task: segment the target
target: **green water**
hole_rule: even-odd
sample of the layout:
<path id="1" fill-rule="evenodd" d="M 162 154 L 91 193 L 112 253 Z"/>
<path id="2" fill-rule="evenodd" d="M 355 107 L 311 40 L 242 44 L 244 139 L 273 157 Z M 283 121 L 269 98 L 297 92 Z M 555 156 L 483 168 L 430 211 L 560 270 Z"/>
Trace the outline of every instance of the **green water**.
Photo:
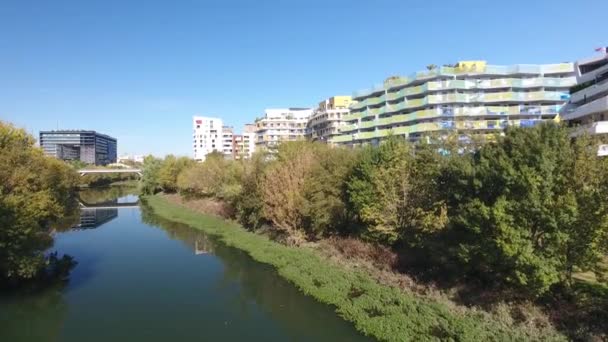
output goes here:
<path id="1" fill-rule="evenodd" d="M 256 341 L 361 341 L 366 339 L 357 333 L 351 324 L 340 319 L 331 308 L 299 293 L 296 288 L 279 277 L 272 268 L 256 262 L 240 251 L 226 246 L 191 228 L 161 220 L 143 208 L 106 208 L 113 203 L 131 201 L 135 198 L 119 192 L 122 197 L 119 201 L 103 198 L 104 209 L 84 209 L 78 228 L 56 234 L 53 250 L 74 256 L 78 263 L 66 284 L 52 287 L 35 293 L 7 294 L 0 295 L 0 341 Z M 95 194 L 86 194 L 87 204 L 95 202 Z"/>

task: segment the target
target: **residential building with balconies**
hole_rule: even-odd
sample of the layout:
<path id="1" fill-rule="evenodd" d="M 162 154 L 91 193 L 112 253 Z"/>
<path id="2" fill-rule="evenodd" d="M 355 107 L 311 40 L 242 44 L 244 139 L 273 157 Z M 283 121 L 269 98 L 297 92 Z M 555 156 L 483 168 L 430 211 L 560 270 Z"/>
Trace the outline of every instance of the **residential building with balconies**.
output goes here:
<path id="1" fill-rule="evenodd" d="M 575 69 L 577 85 L 572 87 L 570 101 L 561 111 L 561 119 L 565 121 L 568 125 L 574 127 L 573 135 L 579 135 L 584 133 L 597 134 L 608 134 L 608 54 L 603 53 L 600 55 L 579 61 L 575 63 Z"/>
<path id="2" fill-rule="evenodd" d="M 256 129 L 255 131 L 256 135 L 255 142 L 256 148 L 271 148 L 276 147 L 279 143 L 287 141 L 295 141 L 304 138 L 307 123 L 313 111 L 311 108 L 280 108 L 278 109 L 266 109 L 264 117 L 257 119 L 255 123 Z"/>
<path id="3" fill-rule="evenodd" d="M 197 116 L 193 116 L 193 145 L 194 159 L 198 161 L 204 161 L 207 155 L 215 151 L 223 153 L 223 124 L 221 119 L 217 118 Z"/>
<path id="4" fill-rule="evenodd" d="M 222 147 L 221 151 L 225 158 L 232 159 L 234 158 L 233 151 L 233 141 L 234 131 L 232 127 L 228 126 L 223 126 L 222 129 Z"/>
<path id="5" fill-rule="evenodd" d="M 330 142 L 332 138 L 340 134 L 340 128 L 344 123 L 342 118 L 350 112 L 349 106 L 352 104 L 352 96 L 334 96 L 319 103 L 319 106 L 314 111 L 307 123 L 306 134 L 306 138 L 312 141 L 320 141 L 326 143 Z"/>
<path id="6" fill-rule="evenodd" d="M 489 65 L 484 61 L 462 61 L 455 64 L 438 67 L 432 65 L 425 70 L 405 77 L 397 76 L 389 77 L 383 84 L 353 94 L 354 103 L 350 107 L 351 113 L 342 117 L 346 124 L 340 127 L 340 134 L 330 139 L 334 143 L 346 145 L 375 144 L 388 135 L 402 136 L 411 141 L 415 141 L 432 132 L 446 133 L 453 132 L 467 136 L 474 134 L 489 134 L 498 132 L 509 126 L 527 127 L 556 117 L 561 108 L 569 100 L 569 88 L 576 84 L 573 63 L 503 66 Z"/>

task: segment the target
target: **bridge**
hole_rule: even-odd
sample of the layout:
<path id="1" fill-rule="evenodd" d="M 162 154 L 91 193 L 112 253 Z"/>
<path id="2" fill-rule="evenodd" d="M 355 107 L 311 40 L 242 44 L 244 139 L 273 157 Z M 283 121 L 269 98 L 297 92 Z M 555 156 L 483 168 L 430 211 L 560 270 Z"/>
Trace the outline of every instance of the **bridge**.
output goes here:
<path id="1" fill-rule="evenodd" d="M 120 173 L 133 173 L 138 174 L 141 178 L 142 174 L 142 170 L 140 169 L 135 169 L 131 168 L 129 169 L 82 169 L 78 171 L 81 176 L 83 176 L 89 174 L 101 174 Z"/>
<path id="2" fill-rule="evenodd" d="M 128 203 L 106 202 L 99 203 L 95 204 L 90 204 L 80 201 L 78 203 L 81 210 L 87 210 L 108 209 L 131 208 L 139 208 L 139 201 L 135 202 Z"/>

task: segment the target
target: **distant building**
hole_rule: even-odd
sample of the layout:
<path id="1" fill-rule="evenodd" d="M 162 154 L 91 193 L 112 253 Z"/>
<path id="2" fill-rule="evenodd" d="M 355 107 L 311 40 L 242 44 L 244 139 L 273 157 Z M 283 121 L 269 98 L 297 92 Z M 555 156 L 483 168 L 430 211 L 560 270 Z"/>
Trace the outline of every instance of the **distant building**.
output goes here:
<path id="1" fill-rule="evenodd" d="M 575 127 L 574 135 L 578 135 L 586 132 L 590 134 L 608 134 L 608 55 L 604 53 L 599 56 L 578 61 L 575 65 L 575 72 L 577 81 L 577 85 L 571 89 L 571 95 L 569 103 L 563 108 L 560 114 L 562 119 L 569 125 Z"/>
<path id="2" fill-rule="evenodd" d="M 303 139 L 306 129 L 307 122 L 313 111 L 311 108 L 283 108 L 279 109 L 266 109 L 264 118 L 256 120 L 256 141 L 255 139 L 256 148 L 268 148 L 273 147 L 284 141 L 295 141 L 299 139 Z"/>
<path id="3" fill-rule="evenodd" d="M 234 132 L 232 127 L 227 126 L 223 126 L 222 129 L 222 149 L 221 151 L 226 159 L 234 159 L 233 148 L 233 140 Z"/>
<path id="4" fill-rule="evenodd" d="M 74 160 L 78 160 L 88 164 L 101 165 L 105 165 L 116 162 L 117 158 L 117 140 L 112 137 L 92 131 L 80 130 L 55 130 L 53 131 L 41 131 L 39 135 L 40 139 L 39 142 L 41 147 L 46 155 L 67 161 Z"/>
<path id="5" fill-rule="evenodd" d="M 255 139 L 256 135 L 255 130 L 256 130 L 256 126 L 252 124 L 245 124 L 242 134 L 233 136 L 233 153 L 234 159 L 247 159 L 251 157 L 255 151 Z"/>
<path id="6" fill-rule="evenodd" d="M 339 128 L 344 124 L 342 118 L 350 112 L 349 107 L 352 102 L 351 96 L 334 96 L 321 102 L 308 121 L 306 131 L 306 137 L 312 141 L 320 141 L 326 143 L 330 141 L 334 137 L 340 134 Z"/>
<path id="7" fill-rule="evenodd" d="M 143 163 L 144 161 L 145 156 L 141 155 L 124 155 L 119 157 L 118 157 L 117 161 L 119 162 L 117 163 L 132 162 L 139 163 Z"/>
<path id="8" fill-rule="evenodd" d="M 457 134 L 465 140 L 475 135 L 483 137 L 499 133 L 507 127 L 529 127 L 546 120 L 553 120 L 569 97 L 569 88 L 575 84 L 574 65 L 570 63 L 535 65 L 526 64 L 505 66 L 493 65 L 480 61 L 461 61 L 453 65 L 436 66 L 428 65 L 427 70 L 414 73 L 408 76 L 393 76 L 386 79 L 384 83 L 367 90 L 357 92 L 353 94 L 354 103 L 350 106 L 350 113 L 341 119 L 347 123 L 340 127 L 340 134 L 332 138 L 333 143 L 353 146 L 370 144 L 375 145 L 387 137 L 393 135 L 415 142 L 431 134 Z"/>
<path id="9" fill-rule="evenodd" d="M 194 159 L 198 161 L 204 161 L 207 155 L 215 151 L 223 153 L 223 124 L 221 119 L 217 118 L 197 116 L 193 116 L 193 145 Z"/>

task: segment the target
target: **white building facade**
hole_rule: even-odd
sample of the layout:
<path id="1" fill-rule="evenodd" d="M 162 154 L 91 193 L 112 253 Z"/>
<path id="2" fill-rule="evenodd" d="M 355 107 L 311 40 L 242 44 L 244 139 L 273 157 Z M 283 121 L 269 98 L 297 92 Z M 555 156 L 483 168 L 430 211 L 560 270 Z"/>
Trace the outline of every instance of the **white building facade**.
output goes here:
<path id="1" fill-rule="evenodd" d="M 223 126 L 222 129 L 222 147 L 221 151 L 226 159 L 233 159 L 234 156 L 233 151 L 233 142 L 234 132 L 232 127 L 227 126 Z"/>
<path id="2" fill-rule="evenodd" d="M 280 143 L 286 141 L 295 141 L 304 138 L 307 123 L 314 110 L 310 108 L 280 108 L 276 109 L 266 109 L 264 117 L 255 121 L 256 129 L 256 137 L 255 142 L 256 148 L 269 148 L 274 147 Z"/>
<path id="3" fill-rule="evenodd" d="M 608 134 L 608 54 L 602 53 L 601 55 L 583 60 L 578 61 L 575 65 L 575 69 L 577 85 L 571 89 L 571 95 L 569 103 L 563 108 L 560 114 L 562 119 L 567 122 L 569 126 L 575 127 L 574 135 L 579 135 L 584 133 L 597 134 Z"/>
<path id="4" fill-rule="evenodd" d="M 223 153 L 223 125 L 222 120 L 218 118 L 198 116 L 193 116 L 193 145 L 194 159 L 198 161 L 204 161 L 207 155 L 215 151 Z"/>

